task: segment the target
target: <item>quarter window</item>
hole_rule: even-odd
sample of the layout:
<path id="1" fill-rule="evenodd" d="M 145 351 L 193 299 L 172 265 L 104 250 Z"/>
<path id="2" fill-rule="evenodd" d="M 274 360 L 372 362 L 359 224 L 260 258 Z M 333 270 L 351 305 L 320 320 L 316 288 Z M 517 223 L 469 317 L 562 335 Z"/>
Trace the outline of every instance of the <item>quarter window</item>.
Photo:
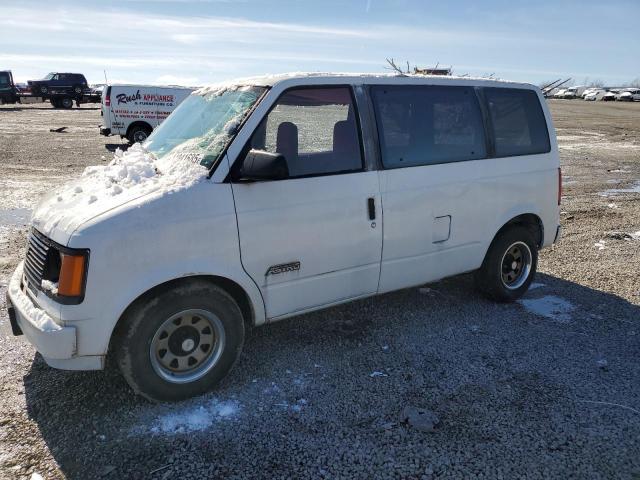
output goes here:
<path id="1" fill-rule="evenodd" d="M 385 168 L 396 168 L 472 160 L 485 158 L 487 154 L 484 127 L 481 113 L 475 92 L 472 87 L 408 86 L 403 87 L 385 86 L 375 86 L 372 90 L 380 141 L 383 164 Z"/>
<path id="2" fill-rule="evenodd" d="M 549 137 L 545 119 L 537 94 L 531 90 L 503 88 L 486 88 L 484 91 L 493 127 L 496 156 L 501 157 L 545 153 L 550 151 Z"/>
<path id="3" fill-rule="evenodd" d="M 285 157 L 291 178 L 296 177 L 358 171 L 363 167 L 355 109 L 349 87 L 328 87 L 326 88 L 309 88 L 289 90 L 279 98 L 276 104 L 254 133 L 251 140 L 251 148 L 281 154 Z"/>

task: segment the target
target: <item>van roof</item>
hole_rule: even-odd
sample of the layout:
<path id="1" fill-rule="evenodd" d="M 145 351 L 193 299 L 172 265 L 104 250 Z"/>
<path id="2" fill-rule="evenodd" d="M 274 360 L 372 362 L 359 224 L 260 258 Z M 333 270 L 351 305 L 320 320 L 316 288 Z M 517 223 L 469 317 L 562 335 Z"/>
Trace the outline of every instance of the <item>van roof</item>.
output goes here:
<path id="1" fill-rule="evenodd" d="M 214 84 L 201 88 L 194 93 L 199 94 L 207 94 L 238 85 L 250 85 L 270 87 L 283 83 L 294 85 L 298 84 L 337 83 L 370 84 L 390 83 L 395 84 L 429 84 L 444 85 L 448 84 L 490 86 L 515 86 L 529 88 L 539 88 L 530 84 L 483 77 L 454 76 L 412 74 L 401 75 L 390 73 L 329 73 L 307 72 L 293 72 L 280 74 L 241 78 Z"/>

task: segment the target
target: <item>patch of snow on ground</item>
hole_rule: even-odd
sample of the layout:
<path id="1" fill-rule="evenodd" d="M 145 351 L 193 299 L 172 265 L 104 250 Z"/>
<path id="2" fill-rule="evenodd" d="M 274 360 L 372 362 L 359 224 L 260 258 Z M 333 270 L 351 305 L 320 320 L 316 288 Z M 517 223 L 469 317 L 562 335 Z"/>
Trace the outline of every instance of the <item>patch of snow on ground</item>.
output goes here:
<path id="1" fill-rule="evenodd" d="M 640 231 L 635 232 L 631 233 L 630 232 L 630 236 L 635 240 L 640 240 Z"/>
<path id="2" fill-rule="evenodd" d="M 594 248 L 595 247 L 600 251 L 605 249 L 606 247 L 607 249 L 605 240 L 601 240 L 603 239 L 600 240 L 594 244 Z"/>
<path id="3" fill-rule="evenodd" d="M 522 299 L 518 301 L 526 310 L 534 314 L 555 320 L 561 322 L 567 322 L 571 320 L 571 314 L 576 308 L 567 300 L 557 296 L 552 295 L 548 295 L 539 298 L 531 299 Z"/>
<path id="4" fill-rule="evenodd" d="M 607 206 L 608 208 L 615 209 L 619 208 L 617 204 L 613 203 L 609 203 Z"/>
<path id="5" fill-rule="evenodd" d="M 607 197 L 621 194 L 630 193 L 640 193 L 640 181 L 636 181 L 634 184 L 626 188 L 622 188 L 608 189 L 604 191 L 599 193 L 599 195 Z"/>
<path id="6" fill-rule="evenodd" d="M 223 420 L 234 418 L 240 411 L 240 406 L 238 402 L 234 401 L 219 401 L 215 399 L 188 407 L 182 407 L 178 406 L 172 407 L 169 411 L 158 416 L 153 420 L 151 426 L 145 429 L 143 428 L 140 433 L 148 433 L 170 435 L 195 432 L 206 430 L 213 426 L 216 423 Z"/>

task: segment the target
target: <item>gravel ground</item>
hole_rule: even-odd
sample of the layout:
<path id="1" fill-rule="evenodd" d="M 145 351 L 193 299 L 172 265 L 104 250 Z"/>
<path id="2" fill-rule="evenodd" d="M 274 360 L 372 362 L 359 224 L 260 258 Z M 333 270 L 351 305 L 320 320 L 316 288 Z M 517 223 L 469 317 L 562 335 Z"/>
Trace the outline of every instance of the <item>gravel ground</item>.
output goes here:
<path id="1" fill-rule="evenodd" d="M 99 110 L 86 107 L 69 111 L 54 110 L 46 106 L 0 107 L 0 401 L 0 478 L 30 478 L 35 471 L 45 478 L 381 478 L 640 478 L 640 239 L 629 235 L 640 230 L 640 104 L 573 101 L 550 101 L 560 141 L 565 187 L 562 242 L 542 252 L 536 284 L 521 302 L 505 306 L 486 301 L 473 290 L 470 276 L 456 277 L 421 288 L 408 289 L 256 329 L 251 333 L 237 368 L 213 394 L 179 404 L 154 406 L 133 395 L 115 368 L 102 372 L 63 372 L 48 368 L 30 345 L 9 333 L 4 301 L 8 276 L 24 253 L 28 216 L 38 196 L 90 165 L 107 161 L 119 141 L 98 136 Z M 407 406 L 422 409 L 422 421 L 405 422 Z M 50 133 L 49 128 L 67 126 L 65 133 Z"/>

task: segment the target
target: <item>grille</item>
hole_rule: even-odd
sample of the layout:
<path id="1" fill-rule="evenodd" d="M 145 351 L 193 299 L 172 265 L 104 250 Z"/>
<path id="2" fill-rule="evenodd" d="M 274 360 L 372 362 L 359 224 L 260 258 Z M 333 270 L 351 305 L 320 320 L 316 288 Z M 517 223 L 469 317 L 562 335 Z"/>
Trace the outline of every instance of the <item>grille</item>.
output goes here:
<path id="1" fill-rule="evenodd" d="M 29 282 L 30 286 L 40 290 L 47 263 L 47 256 L 50 248 L 45 237 L 34 230 L 30 233 L 25 263 L 25 267 L 24 272 Z"/>

